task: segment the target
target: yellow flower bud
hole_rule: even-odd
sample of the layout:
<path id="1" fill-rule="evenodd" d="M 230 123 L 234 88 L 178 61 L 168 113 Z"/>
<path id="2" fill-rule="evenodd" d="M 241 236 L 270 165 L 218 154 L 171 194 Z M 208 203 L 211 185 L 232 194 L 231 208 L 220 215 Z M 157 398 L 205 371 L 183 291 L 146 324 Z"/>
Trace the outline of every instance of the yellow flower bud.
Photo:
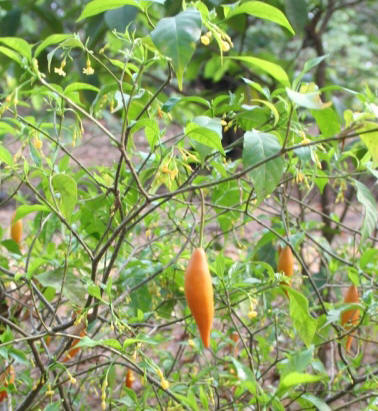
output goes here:
<path id="1" fill-rule="evenodd" d="M 164 377 L 161 381 L 162 388 L 165 390 L 167 390 L 168 389 L 170 385 L 168 381 L 167 381 Z"/>
<path id="2" fill-rule="evenodd" d="M 230 50 L 230 46 L 228 42 L 224 41 L 222 41 L 221 46 L 222 51 L 224 52 L 228 52 Z"/>
<path id="3" fill-rule="evenodd" d="M 210 39 L 207 35 L 203 35 L 202 37 L 201 35 L 201 43 L 206 46 L 208 46 L 210 43 Z"/>

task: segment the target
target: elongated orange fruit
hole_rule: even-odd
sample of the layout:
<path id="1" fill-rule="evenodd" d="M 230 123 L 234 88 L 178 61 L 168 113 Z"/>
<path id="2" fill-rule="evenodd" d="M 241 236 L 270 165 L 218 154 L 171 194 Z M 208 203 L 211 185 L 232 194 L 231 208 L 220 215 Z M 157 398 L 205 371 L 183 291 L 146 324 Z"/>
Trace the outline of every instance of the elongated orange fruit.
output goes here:
<path id="1" fill-rule="evenodd" d="M 22 236 L 22 231 L 23 225 L 21 219 L 20 219 L 15 222 L 14 221 L 14 217 L 15 219 L 16 212 L 14 212 L 12 216 L 11 223 L 11 238 L 20 245 L 21 244 Z"/>
<path id="2" fill-rule="evenodd" d="M 350 309 L 343 312 L 341 318 L 341 323 L 343 327 L 347 330 L 354 326 L 358 324 L 360 313 L 359 309 Z M 344 303 L 359 303 L 359 296 L 357 287 L 355 285 L 351 285 L 348 289 L 344 296 Z M 346 350 L 349 354 L 353 339 L 353 333 L 348 335 L 346 343 Z"/>
<path id="3" fill-rule="evenodd" d="M 127 369 L 125 381 L 126 388 L 127 387 L 131 389 L 132 389 L 133 384 L 135 380 L 135 378 L 131 369 Z"/>
<path id="4" fill-rule="evenodd" d="M 5 399 L 8 397 L 7 392 L 5 389 L 9 384 L 14 384 L 15 378 L 15 373 L 13 365 L 9 365 L 5 370 L 0 376 L 0 403 Z"/>
<path id="5" fill-rule="evenodd" d="M 74 347 L 79 343 L 80 339 L 74 339 L 71 345 L 70 349 L 66 355 L 63 360 L 63 362 L 66 362 L 73 358 L 80 350 L 80 347 Z M 85 329 L 80 333 L 80 337 L 84 337 L 86 335 L 86 331 Z"/>
<path id="6" fill-rule="evenodd" d="M 282 249 L 280 250 L 277 269 L 278 272 L 283 272 L 286 276 L 291 277 L 293 276 L 294 270 L 294 259 L 291 248 L 287 245 Z"/>
<path id="7" fill-rule="evenodd" d="M 202 248 L 196 248 L 193 253 L 186 271 L 185 278 L 185 294 L 189 307 L 198 327 L 204 345 L 207 349 L 210 344 L 210 334 L 213 322 L 214 311 L 213 288 L 206 255 Z"/>

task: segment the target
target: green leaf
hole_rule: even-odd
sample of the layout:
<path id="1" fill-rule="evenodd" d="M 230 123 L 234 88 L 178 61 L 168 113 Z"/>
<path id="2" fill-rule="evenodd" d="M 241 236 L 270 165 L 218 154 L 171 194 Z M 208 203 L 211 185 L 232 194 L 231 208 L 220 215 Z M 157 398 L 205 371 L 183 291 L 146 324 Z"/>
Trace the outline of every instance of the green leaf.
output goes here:
<path id="1" fill-rule="evenodd" d="M 327 103 L 323 103 L 320 98 L 320 91 L 305 93 L 301 93 L 287 88 L 286 91 L 290 100 L 296 104 L 296 105 L 310 109 L 317 110 L 321 110 L 327 107 Z"/>
<path id="2" fill-rule="evenodd" d="M 294 371 L 299 372 L 305 371 L 308 366 L 310 365 L 313 360 L 314 348 L 312 345 L 310 348 L 303 350 L 303 349 L 292 354 L 288 354 L 288 360 L 277 365 L 280 371 L 281 377 L 282 377 Z"/>
<path id="3" fill-rule="evenodd" d="M 162 4 L 164 4 L 165 0 L 142 0 L 144 1 L 138 0 L 94 0 L 87 3 L 85 7 L 78 19 L 78 22 L 86 18 L 94 16 L 99 14 L 105 11 L 114 9 L 119 8 L 126 5 L 130 5 L 138 8 L 141 10 L 145 10 L 148 5 L 152 2 Z"/>
<path id="4" fill-rule="evenodd" d="M 371 155 L 373 160 L 374 166 L 378 165 L 378 125 L 377 123 L 369 122 L 365 122 L 363 128 L 358 130 L 365 132 L 362 134 L 360 134 L 360 137 L 367 147 Z M 376 130 L 369 133 L 366 132 L 370 130 Z"/>
<path id="5" fill-rule="evenodd" d="M 300 397 L 305 400 L 308 401 L 315 406 L 317 411 L 331 411 L 331 408 L 321 399 L 309 393 L 306 393 Z"/>
<path id="6" fill-rule="evenodd" d="M 10 166 L 13 165 L 13 157 L 7 149 L 1 144 L 0 145 L 0 163 L 4 163 Z"/>
<path id="7" fill-rule="evenodd" d="M 82 348 L 80 347 L 87 348 L 91 348 L 101 345 L 101 341 L 97 341 L 92 339 L 87 336 L 82 337 L 80 340 L 75 346 L 75 348 Z"/>
<path id="8" fill-rule="evenodd" d="M 207 107 L 208 108 L 210 108 L 210 103 L 206 99 L 196 96 L 186 96 L 184 97 L 172 96 L 161 106 L 162 110 L 167 113 L 171 111 L 176 104 L 184 102 L 185 103 L 189 103 L 191 102 L 201 104 Z"/>
<path id="9" fill-rule="evenodd" d="M 104 339 L 106 340 L 102 340 L 102 344 L 106 346 L 108 346 L 116 349 L 120 351 L 122 350 L 122 346 L 120 342 L 114 339 Z"/>
<path id="10" fill-rule="evenodd" d="M 99 88 L 87 83 L 78 82 L 74 82 L 69 85 L 64 89 L 64 93 L 66 94 L 77 91 L 84 90 L 89 90 L 97 92 L 99 92 Z"/>
<path id="11" fill-rule="evenodd" d="M 311 113 L 313 117 L 314 117 L 323 137 L 329 137 L 334 136 L 340 132 L 341 128 L 341 123 L 337 114 L 335 110 L 330 107 L 328 107 L 322 110 L 312 110 Z"/>
<path id="12" fill-rule="evenodd" d="M 303 32 L 308 19 L 307 8 L 307 4 L 305 0 L 285 0 L 285 10 L 290 22 L 291 22 L 297 32 Z"/>
<path id="13" fill-rule="evenodd" d="M 52 184 L 55 194 L 57 198 L 57 202 L 65 218 L 69 221 L 71 221 L 72 216 L 77 200 L 77 184 L 73 178 L 65 174 L 57 174 L 52 177 Z"/>
<path id="14" fill-rule="evenodd" d="M 295 386 L 303 384 L 305 384 L 317 382 L 323 380 L 327 378 L 327 376 L 321 375 L 314 375 L 305 373 L 293 372 L 288 374 L 280 380 L 279 388 L 286 389 Z"/>
<path id="15" fill-rule="evenodd" d="M 45 205 L 41 205 L 35 204 L 37 205 L 22 205 L 17 208 L 16 213 L 14 219 L 14 221 L 16 221 L 31 213 L 39 211 L 50 211 L 50 209 Z"/>
<path id="16" fill-rule="evenodd" d="M 101 295 L 100 287 L 97 285 L 93 283 L 89 283 L 91 284 L 88 284 L 88 294 L 92 296 L 101 301 L 103 301 Z"/>
<path id="17" fill-rule="evenodd" d="M 274 22 L 288 29 L 290 33 L 294 35 L 295 33 L 292 27 L 282 11 L 273 6 L 263 2 L 259 1 L 249 1 L 238 5 L 224 6 L 224 14 L 227 19 L 239 14 L 247 14 Z"/>
<path id="18" fill-rule="evenodd" d="M 298 333 L 300 337 L 307 347 L 311 346 L 317 327 L 317 319 L 313 318 L 309 312 L 309 304 L 307 298 L 299 292 L 294 290 L 290 287 L 285 286 L 284 289 L 288 292 L 290 299 L 290 315 L 294 326 Z"/>
<path id="19" fill-rule="evenodd" d="M 360 264 L 361 269 L 365 270 L 371 268 L 377 267 L 378 265 L 378 249 L 376 248 L 369 248 L 363 252 L 359 261 L 359 266 Z"/>
<path id="20" fill-rule="evenodd" d="M 8 47 L 14 50 L 24 57 L 29 61 L 31 61 L 31 47 L 24 39 L 15 37 L 0 37 L 0 43 L 4 44 Z"/>
<path id="21" fill-rule="evenodd" d="M 143 128 L 144 128 L 147 139 L 151 150 L 153 150 L 159 139 L 160 135 L 160 131 L 159 126 L 157 120 L 145 118 L 136 122 L 133 126 L 131 131 L 134 133 Z"/>
<path id="22" fill-rule="evenodd" d="M 69 38 L 71 38 L 74 36 L 71 34 L 54 34 L 49 36 L 39 45 L 35 51 L 34 56 L 37 57 L 44 49 L 53 44 L 61 43 L 63 41 Z"/>
<path id="23" fill-rule="evenodd" d="M 213 189 L 212 197 L 212 201 L 217 205 L 227 207 L 231 207 L 239 205 L 240 201 L 240 189 L 236 183 L 232 182 L 227 182 L 216 185 Z M 240 213 L 231 211 L 225 213 L 221 213 L 217 216 L 217 220 L 221 228 L 224 232 L 228 231 L 233 225 L 236 219 L 240 217 Z"/>
<path id="24" fill-rule="evenodd" d="M 221 135 L 222 131 L 221 124 L 219 119 L 214 119 L 204 116 L 200 116 L 193 119 L 193 122 L 188 123 L 185 128 L 185 133 L 189 138 L 199 142 L 204 145 L 218 150 L 224 155 L 224 151 L 221 142 Z"/>
<path id="25" fill-rule="evenodd" d="M 12 253 L 20 255 L 22 255 L 19 245 L 13 240 L 9 239 L 5 239 L 7 240 L 3 240 L 0 244 L 6 248 L 6 249 Z"/>
<path id="26" fill-rule="evenodd" d="M 155 344 L 159 344 L 157 342 L 149 338 L 129 338 L 125 340 L 123 344 L 123 350 L 125 350 L 128 346 L 139 343 L 157 345 Z"/>
<path id="27" fill-rule="evenodd" d="M 363 205 L 365 212 L 361 229 L 361 234 L 360 244 L 363 244 L 367 237 L 371 235 L 375 228 L 377 219 L 376 202 L 368 187 L 362 183 L 356 180 L 353 180 L 357 191 L 357 200 Z"/>
<path id="28" fill-rule="evenodd" d="M 123 33 L 126 29 L 129 24 L 135 19 L 138 12 L 138 10 L 136 7 L 127 5 L 117 9 L 109 10 L 105 12 L 104 16 L 104 20 L 107 26 L 111 30 L 116 30 Z"/>
<path id="29" fill-rule="evenodd" d="M 11 59 L 15 61 L 19 64 L 22 65 L 22 60 L 20 55 L 16 52 L 6 47 L 0 46 L 0 53 L 2 53 Z"/>
<path id="30" fill-rule="evenodd" d="M 63 295 L 71 302 L 80 306 L 83 305 L 83 300 L 85 302 L 86 288 L 76 276 L 70 272 L 66 273 L 65 283 L 63 291 Z M 63 279 L 63 270 L 57 270 L 53 271 L 44 272 L 41 274 L 36 275 L 36 277 L 41 284 L 46 287 L 50 287 L 54 288 L 58 292 L 60 293 Z"/>
<path id="31" fill-rule="evenodd" d="M 281 147 L 277 139 L 274 135 L 255 130 L 244 133 L 243 160 L 244 168 L 248 168 L 255 165 L 280 152 Z M 277 158 L 270 160 L 251 170 L 250 173 L 255 189 L 257 197 L 257 202 L 259 203 L 270 194 L 272 193 L 280 181 L 284 168 L 285 163 L 281 157 L 277 157 Z"/>
<path id="32" fill-rule="evenodd" d="M 7 134 L 15 134 L 17 133 L 16 129 L 9 124 L 3 121 L 0 121 L 0 135 Z"/>
<path id="33" fill-rule="evenodd" d="M 239 379 L 239 380 L 243 381 L 248 380 L 253 382 L 255 380 L 254 376 L 249 367 L 235 359 L 234 357 L 231 357 L 232 362 L 236 369 L 237 375 Z"/>
<path id="34" fill-rule="evenodd" d="M 285 86 L 289 86 L 290 82 L 287 74 L 283 68 L 277 64 L 271 62 L 266 60 L 254 57 L 246 56 L 232 56 L 227 58 L 241 61 L 246 63 L 254 68 L 258 67 L 257 68 L 265 72 L 271 76 L 283 85 Z"/>
<path id="35" fill-rule="evenodd" d="M 183 74 L 187 65 L 190 61 L 195 50 L 197 41 L 199 40 L 201 32 L 201 15 L 196 9 L 187 9 L 173 17 L 164 18 L 159 21 L 156 27 L 151 33 L 151 37 L 154 44 L 164 56 L 168 57 L 172 60 L 172 64 L 178 80 L 178 84 L 180 91 L 182 88 Z"/>

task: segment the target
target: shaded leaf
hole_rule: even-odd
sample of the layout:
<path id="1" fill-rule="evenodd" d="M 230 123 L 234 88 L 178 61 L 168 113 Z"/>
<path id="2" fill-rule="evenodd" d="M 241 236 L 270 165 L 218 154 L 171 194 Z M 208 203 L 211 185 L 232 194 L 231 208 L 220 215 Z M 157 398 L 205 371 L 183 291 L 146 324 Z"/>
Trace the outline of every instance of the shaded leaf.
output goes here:
<path id="1" fill-rule="evenodd" d="M 371 235 L 375 228 L 377 219 L 376 202 L 372 194 L 367 186 L 360 182 L 354 179 L 354 183 L 357 191 L 357 200 L 363 205 L 365 212 L 361 228 L 361 237 L 360 244 L 363 244 L 367 237 Z"/>
<path id="2" fill-rule="evenodd" d="M 378 125 L 377 123 L 369 122 L 365 122 L 363 128 L 358 130 L 365 132 L 362 134 L 360 134 L 360 137 L 367 147 L 371 155 L 373 160 L 374 166 L 378 166 Z M 370 132 L 366 132 L 370 130 L 372 131 Z"/>
<path id="3" fill-rule="evenodd" d="M 57 200 L 57 202 L 63 214 L 68 221 L 71 221 L 72 216 L 77 200 L 77 184 L 73 178 L 65 174 L 57 174 L 52 177 L 52 184 Z"/>
<path id="4" fill-rule="evenodd" d="M 285 86 L 289 86 L 290 82 L 287 74 L 283 68 L 277 64 L 266 60 L 254 57 L 246 56 L 239 56 L 235 57 L 233 56 L 228 58 L 241 61 L 246 63 L 254 68 L 258 67 L 257 68 L 265 72 L 271 76 L 283 85 Z"/>

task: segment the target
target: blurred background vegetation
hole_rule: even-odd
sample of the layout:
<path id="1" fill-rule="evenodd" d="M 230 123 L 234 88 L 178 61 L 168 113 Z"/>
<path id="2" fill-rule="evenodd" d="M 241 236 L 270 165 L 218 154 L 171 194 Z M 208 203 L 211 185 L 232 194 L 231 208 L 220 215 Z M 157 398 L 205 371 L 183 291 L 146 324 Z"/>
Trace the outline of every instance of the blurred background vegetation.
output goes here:
<path id="1" fill-rule="evenodd" d="M 292 75 L 301 70 L 305 61 L 316 56 L 328 55 L 313 74 L 307 74 L 307 81 L 313 80 L 321 87 L 331 84 L 366 93 L 366 87 L 373 91 L 378 85 L 376 71 L 378 51 L 378 31 L 376 20 L 378 13 L 378 2 L 365 0 L 272 0 L 266 2 L 280 8 L 288 17 L 296 32 L 294 37 L 284 28 L 273 23 L 242 14 L 230 19 L 224 27 L 234 43 L 234 53 L 254 55 L 280 64 Z M 92 49 L 103 47 L 110 31 L 114 29 L 122 33 L 129 24 L 139 32 L 148 34 L 150 30 L 146 16 L 133 6 L 126 6 L 77 22 L 84 5 L 82 1 L 74 0 L 38 0 L 0 1 L 0 36 L 15 36 L 23 38 L 30 43 L 37 43 L 40 39 L 56 33 L 79 33 L 82 38 L 88 39 L 88 47 Z M 207 48 L 198 48 L 186 73 L 186 80 L 197 87 L 199 93 L 211 93 L 211 89 L 222 90 L 235 90 L 242 82 L 238 79 L 246 74 L 244 66 L 228 60 L 223 65 L 219 65 L 219 53 L 215 45 Z M 22 70 L 16 63 L 0 53 L 0 85 L 2 91 L 11 86 Z M 149 20 L 156 23 L 161 17 L 174 15 L 180 10 L 181 0 L 167 0 L 164 5 L 157 4 L 150 8 Z M 219 6 L 233 2 L 218 0 L 209 0 L 205 2 L 210 10 L 222 17 L 223 9 Z M 273 88 L 272 79 L 262 77 L 257 73 L 248 73 L 250 78 L 255 76 L 258 81 L 265 80 L 267 87 Z M 341 111 L 352 101 L 338 100 L 334 96 L 334 105 Z M 39 56 L 40 68 L 46 66 L 48 49 Z M 86 66 L 83 56 L 73 62 L 80 68 L 71 72 L 81 73 L 80 67 Z M 90 81 L 98 86 L 101 82 L 100 72 L 96 71 L 96 75 L 90 76 Z M 158 71 L 155 80 L 159 79 Z M 52 78 L 58 75 L 51 73 Z"/>

